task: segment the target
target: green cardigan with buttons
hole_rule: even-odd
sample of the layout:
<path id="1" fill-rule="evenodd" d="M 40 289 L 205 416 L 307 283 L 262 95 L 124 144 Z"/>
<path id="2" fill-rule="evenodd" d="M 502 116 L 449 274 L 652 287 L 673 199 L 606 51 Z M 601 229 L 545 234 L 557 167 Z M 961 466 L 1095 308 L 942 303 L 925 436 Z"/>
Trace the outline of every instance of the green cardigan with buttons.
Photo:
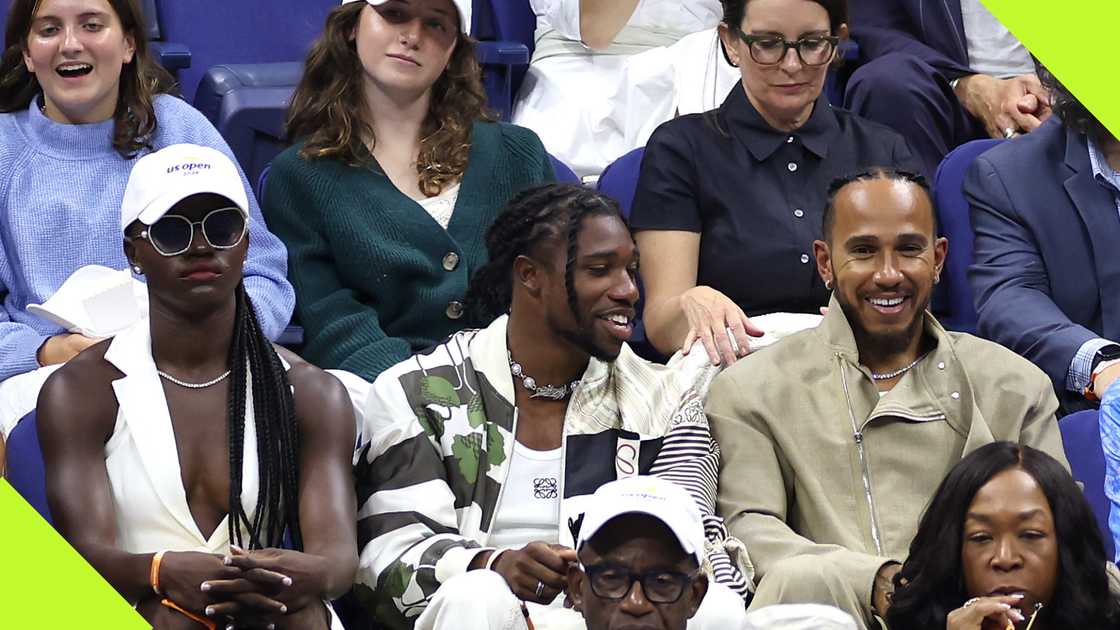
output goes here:
<path id="1" fill-rule="evenodd" d="M 288 149 L 273 162 L 261 206 L 270 230 L 287 245 L 289 278 L 296 291 L 296 311 L 304 332 L 303 357 L 323 368 L 342 368 L 372 381 L 380 372 L 464 328 L 462 303 L 472 274 L 488 260 L 484 235 L 506 202 L 523 189 L 555 180 L 552 165 L 540 139 L 530 130 L 503 123 L 475 122 L 469 159 L 448 229 L 442 228 L 421 206 L 398 190 L 375 162 L 366 167 L 349 166 L 336 159 L 301 159 L 302 142 Z"/>

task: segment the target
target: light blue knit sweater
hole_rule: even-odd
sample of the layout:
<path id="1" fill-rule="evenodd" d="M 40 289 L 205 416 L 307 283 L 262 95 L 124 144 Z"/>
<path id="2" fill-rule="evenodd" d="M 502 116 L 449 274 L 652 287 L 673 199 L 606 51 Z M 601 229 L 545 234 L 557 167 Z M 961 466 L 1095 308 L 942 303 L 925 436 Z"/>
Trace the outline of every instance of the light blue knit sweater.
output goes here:
<path id="1" fill-rule="evenodd" d="M 0 353 L 0 380 L 38 368 L 36 352 L 47 337 L 64 332 L 56 325 L 26 312 L 26 305 L 47 300 L 73 271 L 84 265 L 98 264 L 121 270 L 127 267 L 120 231 L 120 205 L 133 160 L 124 160 L 111 146 L 113 122 L 78 125 L 59 124 L 43 116 L 35 102 L 27 111 L 0 115 Z M 280 240 L 268 232 L 255 199 L 250 191 L 250 249 L 244 271 L 244 281 L 266 335 L 275 339 L 288 323 L 294 306 L 294 293 L 286 278 L 286 251 Z M 151 142 L 156 150 L 175 143 L 192 143 L 215 148 L 234 158 L 227 144 L 201 113 L 176 97 L 161 95 L 154 101 L 158 126 Z"/>

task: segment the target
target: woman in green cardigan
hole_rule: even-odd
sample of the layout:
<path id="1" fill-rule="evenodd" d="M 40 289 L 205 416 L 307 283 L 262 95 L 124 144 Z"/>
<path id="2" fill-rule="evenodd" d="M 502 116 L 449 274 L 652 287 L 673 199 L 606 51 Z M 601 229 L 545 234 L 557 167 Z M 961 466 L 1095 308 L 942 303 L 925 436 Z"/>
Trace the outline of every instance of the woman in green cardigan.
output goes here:
<path id="1" fill-rule="evenodd" d="M 274 160 L 262 204 L 270 229 L 288 245 L 289 276 L 297 295 L 297 314 L 304 329 L 304 357 L 324 368 L 341 368 L 372 381 L 380 372 L 466 326 L 462 303 L 471 274 L 488 260 L 483 236 L 506 201 L 524 188 L 554 179 L 551 163 L 538 137 L 527 129 L 490 121 L 472 41 L 465 33 L 470 23 L 470 0 L 345 0 L 328 16 L 325 31 L 310 52 L 288 115 L 288 133 L 298 143 Z"/>

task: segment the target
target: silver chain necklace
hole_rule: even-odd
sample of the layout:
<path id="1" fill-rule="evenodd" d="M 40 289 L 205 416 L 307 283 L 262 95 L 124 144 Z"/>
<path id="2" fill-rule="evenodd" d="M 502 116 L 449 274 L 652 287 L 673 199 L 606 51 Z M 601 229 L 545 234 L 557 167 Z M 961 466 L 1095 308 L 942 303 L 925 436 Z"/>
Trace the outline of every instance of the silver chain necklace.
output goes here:
<path id="1" fill-rule="evenodd" d="M 560 386 L 550 385 L 538 385 L 534 378 L 525 374 L 521 365 L 513 360 L 511 352 L 507 351 L 511 372 L 513 376 L 521 379 L 523 387 L 530 392 L 530 398 L 542 398 L 557 401 L 567 398 L 576 388 L 580 384 L 580 379 L 576 379 L 569 384 Z"/>
<path id="2" fill-rule="evenodd" d="M 923 359 L 925 355 L 921 355 L 908 365 L 897 370 L 885 373 L 879 373 L 871 372 L 871 376 L 873 380 L 878 381 L 889 380 L 904 374 L 913 368 L 919 362 Z"/>
<path id="3" fill-rule="evenodd" d="M 192 383 L 180 380 L 165 372 L 157 369 L 157 373 L 162 377 L 181 387 L 192 389 L 202 389 L 210 387 L 226 379 L 231 374 L 231 370 L 228 370 L 214 379 L 201 383 Z"/>

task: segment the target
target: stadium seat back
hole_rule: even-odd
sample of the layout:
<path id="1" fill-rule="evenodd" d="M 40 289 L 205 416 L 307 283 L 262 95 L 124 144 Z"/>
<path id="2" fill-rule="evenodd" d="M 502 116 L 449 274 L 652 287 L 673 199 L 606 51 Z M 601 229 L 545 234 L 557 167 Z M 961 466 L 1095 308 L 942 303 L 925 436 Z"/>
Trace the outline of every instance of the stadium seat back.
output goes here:
<path id="1" fill-rule="evenodd" d="M 628 220 L 636 190 L 642 159 L 644 155 L 644 146 L 633 150 L 612 162 L 601 174 L 597 184 L 599 191 L 617 200 L 621 207 L 623 216 Z"/>
<path id="2" fill-rule="evenodd" d="M 1114 544 L 1108 524 L 1110 503 L 1105 493 L 1105 461 L 1101 441 L 1099 425 L 1099 410 L 1092 409 L 1074 413 L 1060 419 L 1058 424 L 1061 432 L 1065 453 L 1074 478 L 1083 484 L 1084 495 L 1091 505 L 1103 538 L 1107 558 L 1114 559 Z"/>
<path id="3" fill-rule="evenodd" d="M 33 411 L 21 419 L 10 433 L 6 442 L 7 468 L 7 478 L 12 487 L 49 522 L 53 522 L 47 502 L 45 484 L 45 470 L 37 432 L 36 413 Z"/>
<path id="4" fill-rule="evenodd" d="M 155 0 L 159 10 L 159 23 L 163 39 L 180 42 L 190 47 L 194 58 L 190 70 L 180 73 L 182 92 L 187 100 L 193 102 L 198 85 L 208 69 L 219 64 L 257 64 L 302 61 L 307 51 L 322 30 L 327 14 L 339 4 L 339 0 L 299 0 L 295 2 L 269 2 L 262 0 Z"/>
<path id="5" fill-rule="evenodd" d="M 552 163 L 557 183 L 581 184 L 581 180 L 568 165 L 557 158 L 549 154 L 549 158 Z"/>
<path id="6" fill-rule="evenodd" d="M 536 17 L 529 4 L 529 0 L 475 0 L 472 23 L 472 34 L 480 43 L 479 59 L 483 64 L 483 78 L 491 106 L 507 121 L 511 113 L 513 101 L 524 78 L 535 43 Z"/>
<path id="7" fill-rule="evenodd" d="M 226 64 L 215 66 L 208 71 L 198 89 L 194 104 L 215 126 L 227 142 L 251 183 L 258 183 L 264 169 L 287 145 L 284 128 L 288 105 L 302 71 L 302 64 L 298 62 L 265 64 Z M 262 190 L 257 188 L 258 199 Z"/>
<path id="8" fill-rule="evenodd" d="M 949 250 L 940 284 L 934 294 L 932 308 L 947 329 L 972 333 L 976 332 L 977 318 L 972 289 L 968 279 L 968 269 L 973 261 L 974 234 L 971 226 L 969 205 L 962 190 L 965 175 L 976 157 L 1003 141 L 986 139 L 972 141 L 958 147 L 949 153 L 941 163 L 934 178 L 933 197 L 941 234 L 949 239 Z"/>

